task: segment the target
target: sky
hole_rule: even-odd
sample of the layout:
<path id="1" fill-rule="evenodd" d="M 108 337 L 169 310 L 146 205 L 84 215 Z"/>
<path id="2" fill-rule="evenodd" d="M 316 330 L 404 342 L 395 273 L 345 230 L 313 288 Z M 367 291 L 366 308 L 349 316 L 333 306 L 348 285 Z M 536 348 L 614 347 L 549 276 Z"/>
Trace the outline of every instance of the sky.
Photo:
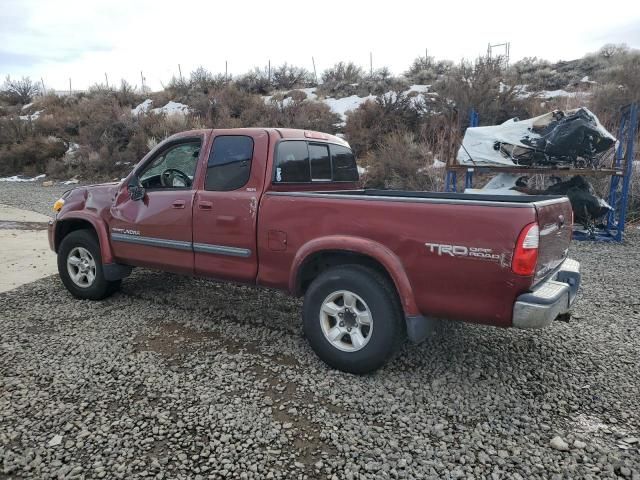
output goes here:
<path id="1" fill-rule="evenodd" d="M 338 61 L 352 61 L 368 70 L 371 54 L 374 68 L 388 66 L 395 75 L 404 72 L 415 57 L 427 54 L 438 59 L 471 59 L 486 53 L 488 43 L 510 42 L 511 61 L 533 55 L 553 61 L 574 59 L 598 50 L 605 43 L 625 43 L 631 47 L 640 48 L 640 2 L 628 0 L 588 1 L 454 1 L 396 0 L 392 2 L 333 0 L 319 2 L 182 0 L 171 2 L 143 0 L 0 0 L 0 78 L 28 76 L 56 90 L 69 89 L 69 78 L 74 90 L 105 82 L 105 73 L 110 84 L 119 84 L 121 77 L 139 88 L 142 71 L 147 85 L 156 90 L 178 73 L 178 64 L 185 76 L 200 65 L 214 72 L 224 73 L 226 60 L 230 75 L 242 74 L 255 66 L 278 65 L 286 62 L 313 70 L 312 56 L 319 74 Z"/>

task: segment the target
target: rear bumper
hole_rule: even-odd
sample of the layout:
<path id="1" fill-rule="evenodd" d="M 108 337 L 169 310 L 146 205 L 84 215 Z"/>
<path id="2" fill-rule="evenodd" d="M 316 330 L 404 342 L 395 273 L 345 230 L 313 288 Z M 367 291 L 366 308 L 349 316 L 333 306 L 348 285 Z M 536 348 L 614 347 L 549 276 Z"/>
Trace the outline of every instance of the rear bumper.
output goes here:
<path id="1" fill-rule="evenodd" d="M 513 317 L 512 326 L 518 328 L 542 328 L 550 324 L 557 316 L 567 312 L 575 300 L 581 282 L 580 263 L 571 259 L 566 259 L 555 274 L 549 279 L 537 286 L 530 292 L 518 296 L 513 309 Z"/>

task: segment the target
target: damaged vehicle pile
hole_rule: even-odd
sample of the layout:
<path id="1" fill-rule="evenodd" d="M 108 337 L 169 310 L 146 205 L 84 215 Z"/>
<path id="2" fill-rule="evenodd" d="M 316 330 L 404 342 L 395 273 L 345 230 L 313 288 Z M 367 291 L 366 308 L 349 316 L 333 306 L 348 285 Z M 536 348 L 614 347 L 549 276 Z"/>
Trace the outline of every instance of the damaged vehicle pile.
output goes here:
<path id="1" fill-rule="evenodd" d="M 555 175 L 550 178 L 552 184 L 543 189 L 529 186 L 530 175 L 526 173 L 527 168 L 584 169 L 601 169 L 612 156 L 612 148 L 616 143 L 616 138 L 603 127 L 596 116 L 585 107 L 572 110 L 556 110 L 534 118 L 521 120 L 517 118 L 511 119 L 500 125 L 468 128 L 457 155 L 458 164 L 472 167 L 522 167 L 523 174 L 500 174 L 480 190 L 467 189 L 467 193 L 494 193 L 498 187 L 501 194 L 566 195 L 570 199 L 575 221 L 590 230 L 603 219 L 612 209 L 605 200 L 597 196 L 592 184 L 582 176 L 575 175 L 565 182 Z"/>

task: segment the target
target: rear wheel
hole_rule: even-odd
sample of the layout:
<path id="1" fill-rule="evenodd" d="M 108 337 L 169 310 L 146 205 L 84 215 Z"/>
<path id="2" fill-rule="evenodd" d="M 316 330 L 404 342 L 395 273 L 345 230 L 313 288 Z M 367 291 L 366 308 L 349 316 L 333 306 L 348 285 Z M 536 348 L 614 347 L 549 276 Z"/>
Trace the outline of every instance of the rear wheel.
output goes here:
<path id="1" fill-rule="evenodd" d="M 63 239 L 59 248 L 57 261 L 59 274 L 63 283 L 72 295 L 81 299 L 99 300 L 109 296 L 119 288 L 121 281 L 107 281 L 104 277 L 99 244 L 94 234 L 88 230 L 78 230 L 70 233 Z"/>
<path id="2" fill-rule="evenodd" d="M 305 296 L 303 315 L 304 331 L 314 351 L 326 363 L 335 368 L 352 373 L 365 373 L 373 371 L 381 367 L 401 343 L 404 333 L 401 310 L 394 288 L 387 279 L 374 270 L 358 265 L 349 265 L 332 268 L 322 273 L 312 282 Z"/>

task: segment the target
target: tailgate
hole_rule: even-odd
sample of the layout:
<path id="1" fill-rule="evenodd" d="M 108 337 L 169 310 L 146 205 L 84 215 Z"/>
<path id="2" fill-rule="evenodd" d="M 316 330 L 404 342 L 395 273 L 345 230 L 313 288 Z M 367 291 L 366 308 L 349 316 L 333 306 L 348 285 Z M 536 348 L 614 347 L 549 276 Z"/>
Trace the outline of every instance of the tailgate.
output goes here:
<path id="1" fill-rule="evenodd" d="M 540 232 L 539 239 L 538 259 L 534 283 L 541 281 L 559 266 L 567 256 L 572 234 L 572 209 L 568 197 L 564 197 L 534 203 Z"/>

